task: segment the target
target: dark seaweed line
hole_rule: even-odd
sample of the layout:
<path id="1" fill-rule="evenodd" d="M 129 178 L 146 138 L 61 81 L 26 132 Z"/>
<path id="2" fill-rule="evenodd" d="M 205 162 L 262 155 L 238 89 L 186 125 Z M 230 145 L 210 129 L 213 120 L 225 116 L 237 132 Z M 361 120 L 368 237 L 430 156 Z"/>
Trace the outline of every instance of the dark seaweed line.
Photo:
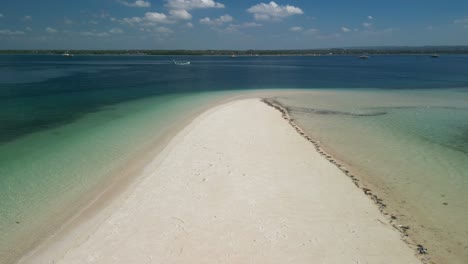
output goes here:
<path id="1" fill-rule="evenodd" d="M 427 255 L 427 248 L 420 244 L 415 243 L 409 236 L 407 231 L 411 228 L 407 225 L 397 224 L 397 216 L 386 211 L 386 205 L 381 198 L 379 198 L 377 194 L 373 193 L 371 189 L 367 188 L 359 182 L 360 180 L 348 170 L 345 166 L 341 164 L 330 155 L 323 150 L 319 143 L 306 134 L 302 128 L 294 122 L 294 120 L 290 115 L 288 110 L 289 108 L 272 98 L 262 98 L 261 101 L 269 106 L 274 108 L 281 112 L 282 116 L 303 138 L 312 143 L 319 154 L 333 164 L 352 180 L 356 187 L 362 190 L 366 196 L 367 196 L 377 205 L 379 210 L 385 217 L 388 221 L 388 223 L 400 233 L 401 240 L 413 249 L 420 256 L 420 260 L 425 264 L 433 263 Z"/>
<path id="2" fill-rule="evenodd" d="M 384 115 L 388 114 L 388 112 L 384 112 L 366 113 L 358 113 L 346 112 L 331 110 L 321 109 L 317 109 L 301 107 L 289 107 L 281 106 L 283 107 L 289 112 L 298 112 L 309 113 L 325 115 L 341 115 L 359 117 L 367 117 Z"/>

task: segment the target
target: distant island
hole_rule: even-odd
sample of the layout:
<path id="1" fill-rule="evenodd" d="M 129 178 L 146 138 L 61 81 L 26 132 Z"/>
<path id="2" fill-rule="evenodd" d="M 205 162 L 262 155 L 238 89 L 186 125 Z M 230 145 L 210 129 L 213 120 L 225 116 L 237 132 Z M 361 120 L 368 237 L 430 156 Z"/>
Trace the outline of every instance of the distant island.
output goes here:
<path id="1" fill-rule="evenodd" d="M 182 49 L 172 50 L 157 49 L 151 50 L 140 49 L 128 50 L 123 49 L 119 50 L 62 50 L 56 49 L 44 50 L 40 49 L 36 50 L 0 50 L 0 54 L 62 54 L 67 51 L 73 54 L 102 55 L 167 55 L 171 56 L 178 55 L 183 55 L 187 56 L 194 55 L 233 56 L 231 55 L 242 56 L 291 56 L 295 55 L 300 56 L 339 55 L 356 55 L 361 54 L 380 55 L 429 54 L 468 54 L 468 46 L 420 46 L 416 47 L 402 46 L 386 47 L 361 47 L 339 48 L 309 49 L 268 50 L 259 50 L 255 49 L 243 50 L 186 50 Z"/>

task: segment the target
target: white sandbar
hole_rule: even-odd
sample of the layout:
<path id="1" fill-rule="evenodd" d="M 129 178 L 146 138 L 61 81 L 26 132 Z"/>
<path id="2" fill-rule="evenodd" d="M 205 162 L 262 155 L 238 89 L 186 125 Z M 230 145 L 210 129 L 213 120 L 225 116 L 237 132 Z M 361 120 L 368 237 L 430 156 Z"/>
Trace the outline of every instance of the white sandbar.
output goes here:
<path id="1" fill-rule="evenodd" d="M 97 226 L 79 231 L 80 235 L 69 235 L 24 259 L 24 263 L 127 263 L 359 263 L 421 263 L 371 201 L 337 168 L 317 153 L 313 145 L 297 133 L 281 116 L 280 112 L 255 99 L 248 99 L 233 102 L 217 107 L 201 115 L 175 137 L 164 151 L 150 164 L 134 186 L 124 193 L 119 201 Z"/>

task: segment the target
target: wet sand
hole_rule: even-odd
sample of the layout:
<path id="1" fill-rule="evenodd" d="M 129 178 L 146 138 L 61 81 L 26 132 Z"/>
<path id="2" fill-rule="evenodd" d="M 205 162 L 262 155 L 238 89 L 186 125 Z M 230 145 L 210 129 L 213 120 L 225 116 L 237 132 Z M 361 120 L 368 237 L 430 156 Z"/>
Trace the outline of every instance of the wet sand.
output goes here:
<path id="1" fill-rule="evenodd" d="M 322 156 L 313 145 L 284 120 L 281 113 L 257 99 L 247 99 L 232 102 L 216 107 L 204 113 L 183 129 L 157 157 L 146 168 L 138 180 L 111 205 L 94 218 L 92 225 L 85 221 L 65 236 L 23 258 L 21 263 L 263 263 L 421 263 L 413 250 L 401 240 L 401 233 L 397 231 L 374 203 L 335 165 Z"/>

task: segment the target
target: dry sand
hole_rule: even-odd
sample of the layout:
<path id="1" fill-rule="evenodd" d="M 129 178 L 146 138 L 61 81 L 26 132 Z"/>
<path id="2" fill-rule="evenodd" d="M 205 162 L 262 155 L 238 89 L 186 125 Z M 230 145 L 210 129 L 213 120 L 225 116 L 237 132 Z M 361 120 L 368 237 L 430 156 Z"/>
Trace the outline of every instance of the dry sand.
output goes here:
<path id="1" fill-rule="evenodd" d="M 281 116 L 280 112 L 255 99 L 247 99 L 233 102 L 217 107 L 201 115 L 175 137 L 168 146 L 145 170 L 144 174 L 112 205 L 95 217 L 93 225 L 83 222 L 80 227 L 23 259 L 21 263 L 193 263 L 410 263 L 421 263 L 410 248 L 400 240 L 400 235 L 388 222 L 369 198 L 353 185 L 352 181 L 337 168 L 317 153 L 314 146 L 296 132 Z"/>

